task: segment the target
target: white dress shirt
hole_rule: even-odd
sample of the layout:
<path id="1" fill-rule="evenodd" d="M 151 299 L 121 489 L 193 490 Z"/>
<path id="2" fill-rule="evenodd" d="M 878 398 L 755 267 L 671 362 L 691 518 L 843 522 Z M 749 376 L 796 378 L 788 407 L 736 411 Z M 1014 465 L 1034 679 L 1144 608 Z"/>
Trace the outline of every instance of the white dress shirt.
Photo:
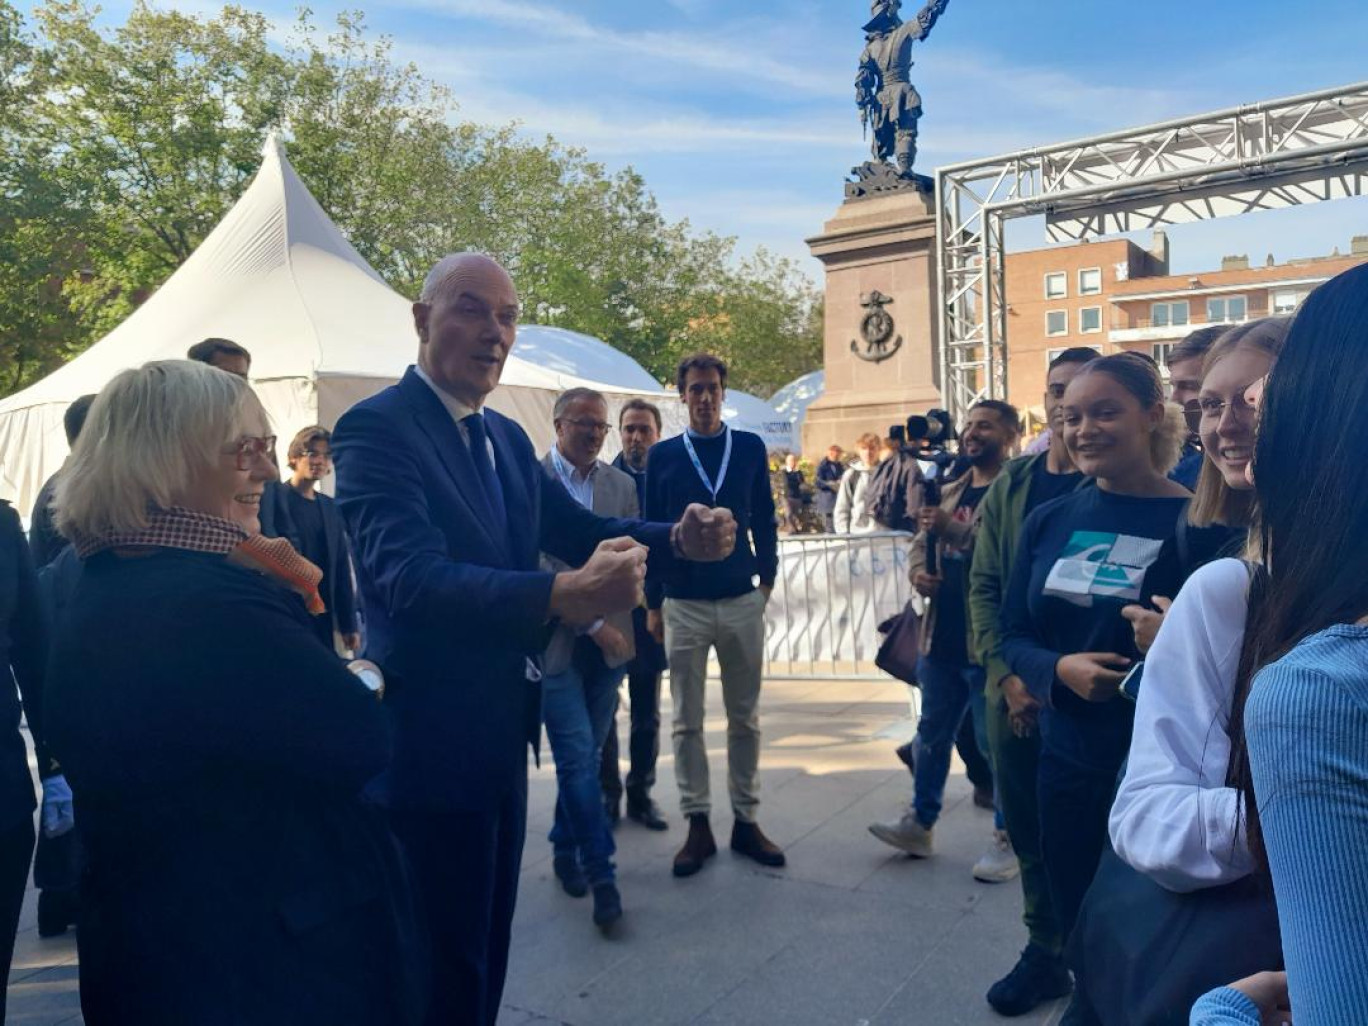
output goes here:
<path id="1" fill-rule="evenodd" d="M 455 422 L 463 440 L 469 449 L 470 444 L 469 429 L 464 422 L 471 415 L 483 416 L 483 410 L 468 405 L 455 398 L 436 385 L 420 365 L 414 364 L 414 370 L 417 375 L 437 396 Z M 496 468 L 494 444 L 486 432 L 489 456 L 492 466 Z"/>
<path id="2" fill-rule="evenodd" d="M 1233 881 L 1249 874 L 1254 868 L 1238 818 L 1238 790 L 1225 785 L 1232 742 L 1228 734 L 1232 700 L 1247 618 L 1249 570 L 1240 559 L 1220 559 L 1197 570 L 1179 592 L 1145 660 L 1127 769 L 1110 814 L 1110 838 L 1119 857 L 1171 891 L 1188 892 Z"/>
<path id="3" fill-rule="evenodd" d="M 600 463 L 597 459 L 587 471 L 582 471 L 568 462 L 560 451 L 558 445 L 551 448 L 551 459 L 557 473 L 569 494 L 585 509 L 592 511 L 594 500 L 594 483 Z"/>

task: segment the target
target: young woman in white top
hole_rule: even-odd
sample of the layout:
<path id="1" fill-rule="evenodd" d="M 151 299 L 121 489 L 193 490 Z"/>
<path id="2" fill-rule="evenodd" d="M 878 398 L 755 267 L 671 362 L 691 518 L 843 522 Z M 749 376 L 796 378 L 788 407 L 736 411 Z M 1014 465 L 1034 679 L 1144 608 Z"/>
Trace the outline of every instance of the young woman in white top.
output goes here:
<path id="1" fill-rule="evenodd" d="M 1110 814 L 1110 838 L 1122 860 L 1173 892 L 1190 892 L 1247 877 L 1255 866 L 1239 827 L 1238 791 L 1226 783 L 1231 749 L 1229 722 L 1246 621 L 1250 571 L 1240 559 L 1219 559 L 1194 572 L 1174 601 L 1145 660 L 1127 768 Z M 1197 527 L 1218 523 L 1248 526 L 1252 508 L 1252 486 L 1246 476 L 1255 441 L 1255 415 L 1243 396 L 1250 385 L 1268 375 L 1288 329 L 1288 318 L 1269 318 L 1227 332 L 1213 347 L 1204 364 L 1200 432 L 1206 457 L 1190 518 Z"/>

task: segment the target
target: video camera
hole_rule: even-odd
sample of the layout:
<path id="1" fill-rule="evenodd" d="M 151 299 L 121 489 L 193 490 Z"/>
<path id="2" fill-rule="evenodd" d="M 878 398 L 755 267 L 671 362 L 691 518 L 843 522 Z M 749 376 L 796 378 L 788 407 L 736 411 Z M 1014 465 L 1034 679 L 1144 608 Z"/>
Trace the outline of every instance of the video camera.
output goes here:
<path id="1" fill-rule="evenodd" d="M 940 475 L 944 474 L 956 463 L 957 455 L 947 450 L 948 444 L 957 440 L 958 436 L 951 417 L 947 410 L 936 408 L 928 411 L 926 415 L 913 415 L 908 417 L 905 424 L 893 425 L 889 430 L 889 435 L 899 446 L 901 450 L 936 466 Z"/>

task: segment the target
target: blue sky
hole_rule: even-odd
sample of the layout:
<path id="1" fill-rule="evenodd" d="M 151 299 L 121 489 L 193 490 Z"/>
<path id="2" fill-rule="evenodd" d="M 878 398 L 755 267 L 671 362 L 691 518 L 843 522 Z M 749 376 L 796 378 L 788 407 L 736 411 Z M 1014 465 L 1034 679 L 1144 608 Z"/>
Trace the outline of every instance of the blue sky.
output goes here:
<path id="1" fill-rule="evenodd" d="M 518 121 L 531 136 L 551 134 L 615 168 L 630 164 L 642 172 L 669 216 L 796 257 L 815 278 L 821 273 L 801 240 L 817 232 L 841 200 L 844 173 L 867 156 L 853 102 L 853 76 L 868 0 L 551 0 L 391 0 L 375 6 L 327 1 L 310 4 L 323 21 L 342 7 L 363 6 L 372 32 L 393 36 L 396 54 L 452 89 L 465 118 L 490 122 Z M 925 101 L 918 169 L 928 173 L 937 165 L 1367 79 L 1368 4 L 1364 0 L 1152 2 L 954 0 L 918 55 L 913 77 Z M 1289 258 L 1347 250 L 1351 235 L 1368 233 L 1368 198 L 1171 229 L 1175 271 L 1210 268 L 1226 253 Z M 1013 249 L 1044 245 L 1042 225 L 1023 221 L 1008 238 Z M 247 5 L 289 24 L 294 0 L 245 0 Z M 905 0 L 904 17 L 915 16 L 918 0 Z M 116 16 L 127 4 L 118 0 L 106 6 Z"/>

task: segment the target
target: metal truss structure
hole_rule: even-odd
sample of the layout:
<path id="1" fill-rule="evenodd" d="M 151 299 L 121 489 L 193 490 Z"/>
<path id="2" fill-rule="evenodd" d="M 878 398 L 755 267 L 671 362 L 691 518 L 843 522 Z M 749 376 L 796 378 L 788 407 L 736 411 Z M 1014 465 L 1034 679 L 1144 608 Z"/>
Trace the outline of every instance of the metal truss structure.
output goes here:
<path id="1" fill-rule="evenodd" d="M 1006 397 L 1007 318 L 1004 232 L 1007 219 L 1044 214 L 1049 241 L 1072 240 L 1368 194 L 1368 81 L 997 157 L 946 166 L 936 170 L 940 372 L 942 390 L 948 409 L 957 419 L 983 397 Z"/>

